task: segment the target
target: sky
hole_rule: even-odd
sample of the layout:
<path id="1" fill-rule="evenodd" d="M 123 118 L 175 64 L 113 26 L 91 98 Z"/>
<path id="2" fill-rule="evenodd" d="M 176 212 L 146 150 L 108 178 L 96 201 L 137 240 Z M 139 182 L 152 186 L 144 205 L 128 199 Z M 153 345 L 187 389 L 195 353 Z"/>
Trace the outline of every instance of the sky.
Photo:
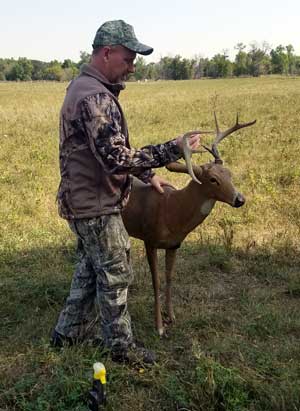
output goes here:
<path id="1" fill-rule="evenodd" d="M 80 59 L 80 51 L 91 52 L 91 47 L 96 31 L 103 22 L 116 19 L 122 19 L 133 26 L 138 40 L 154 48 L 153 54 L 146 57 L 146 62 L 157 61 L 164 56 L 174 56 L 178 54 L 189 59 L 196 55 L 210 58 L 217 54 L 226 51 L 232 60 L 236 54 L 235 45 L 241 42 L 248 46 L 254 41 L 259 45 L 266 41 L 273 48 L 281 45 L 293 44 L 296 54 L 300 56 L 300 0 L 294 0 L 223 0 L 164 0 L 141 1 L 133 0 L 114 0 L 105 2 L 100 0 L 53 0 L 49 1 L 37 0 L 21 0 L 7 1 L 2 0 L 0 10 L 0 58 L 12 58 L 25 57 L 45 61 L 70 59 L 76 62 Z"/>

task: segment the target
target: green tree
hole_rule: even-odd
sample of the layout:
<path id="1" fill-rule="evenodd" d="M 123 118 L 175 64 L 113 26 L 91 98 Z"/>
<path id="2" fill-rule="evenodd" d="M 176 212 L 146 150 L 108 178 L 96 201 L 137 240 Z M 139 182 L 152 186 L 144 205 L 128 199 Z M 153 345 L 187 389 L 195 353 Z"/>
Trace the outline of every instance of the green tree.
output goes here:
<path id="1" fill-rule="evenodd" d="M 296 70 L 296 64 L 295 66 L 296 60 L 296 56 L 292 53 L 294 53 L 294 49 L 292 45 L 290 44 L 286 46 L 287 55 L 288 59 L 288 73 L 292 75 L 293 74 L 295 74 Z"/>
<path id="2" fill-rule="evenodd" d="M 47 63 L 37 60 L 31 60 L 33 67 L 32 76 L 32 80 L 43 80 L 44 78 L 44 72 L 47 66 Z"/>
<path id="3" fill-rule="evenodd" d="M 16 63 L 16 61 L 15 60 L 11 58 L 12 59 L 1 59 L 0 62 L 0 71 L 2 71 L 4 75 L 6 80 L 10 80 L 9 76 L 11 71 L 13 67 Z"/>
<path id="4" fill-rule="evenodd" d="M 159 79 L 159 65 L 153 62 L 152 62 L 147 65 L 147 77 L 148 79 L 157 80 Z"/>
<path id="5" fill-rule="evenodd" d="M 174 56 L 176 57 L 164 57 L 160 60 L 159 64 L 159 68 L 160 78 L 166 79 L 179 80 L 188 79 L 192 77 L 192 75 L 194 60 L 190 60 L 183 58 L 179 55 Z"/>
<path id="6" fill-rule="evenodd" d="M 55 61 L 50 62 L 46 69 L 44 71 L 44 79 L 47 80 L 63 81 L 64 72 L 63 68 L 61 66 L 61 62 L 60 64 L 57 60 L 53 60 Z"/>
<path id="7" fill-rule="evenodd" d="M 62 64 L 63 65 L 61 65 L 63 69 L 70 68 L 74 65 L 76 64 L 74 63 L 69 59 L 65 59 Z"/>
<path id="8" fill-rule="evenodd" d="M 63 73 L 61 77 L 61 80 L 64 81 L 69 81 L 76 77 L 78 75 L 79 71 L 77 64 L 69 59 L 65 59 L 61 66 L 63 69 Z"/>
<path id="9" fill-rule="evenodd" d="M 270 59 L 267 53 L 267 52 L 266 48 L 261 48 L 256 44 L 258 43 L 254 43 L 250 44 L 250 50 L 248 54 L 248 58 L 247 62 L 248 66 L 248 71 L 250 75 L 257 77 L 264 74 L 269 74 L 270 70 Z"/>
<path id="10" fill-rule="evenodd" d="M 250 74 L 248 72 L 248 56 L 246 52 L 244 50 L 247 46 L 242 43 L 238 43 L 235 47 L 235 49 L 239 51 L 238 52 L 235 57 L 235 59 L 233 71 L 234 75 L 239 76 Z"/>
<path id="11" fill-rule="evenodd" d="M 148 72 L 146 63 L 144 58 L 140 56 L 138 56 L 135 63 L 135 72 L 133 76 L 136 80 L 144 80 L 146 77 L 147 79 L 147 72 Z"/>
<path id="12" fill-rule="evenodd" d="M 10 71 L 7 76 L 7 79 L 10 80 L 16 81 L 18 80 L 23 81 L 27 81 L 32 79 L 33 65 L 31 61 L 26 58 L 19 58 L 12 67 Z"/>
<path id="13" fill-rule="evenodd" d="M 70 81 L 75 78 L 78 74 L 79 72 L 78 68 L 70 67 L 71 68 L 67 68 L 63 69 L 63 71 L 60 77 L 60 81 Z"/>
<path id="14" fill-rule="evenodd" d="M 294 56 L 294 61 L 295 73 L 296 75 L 300 75 L 300 56 Z"/>
<path id="15" fill-rule="evenodd" d="M 172 62 L 172 58 L 168 56 L 161 58 L 158 64 L 158 68 L 159 78 L 164 79 L 172 79 L 172 68 L 171 66 Z"/>
<path id="16" fill-rule="evenodd" d="M 211 77 L 216 78 L 227 77 L 232 74 L 232 64 L 228 59 L 228 55 L 224 51 L 223 54 L 216 54 L 212 59 L 210 62 L 208 71 L 208 75 Z"/>
<path id="17" fill-rule="evenodd" d="M 84 51 L 80 51 L 80 59 L 78 63 L 77 62 L 77 67 L 80 68 L 83 64 L 87 64 L 89 63 L 91 58 L 91 54 L 88 54 L 90 53 Z"/>
<path id="18" fill-rule="evenodd" d="M 0 81 L 5 81 L 6 79 L 6 72 L 7 64 L 5 59 L 1 59 L 0 57 Z"/>
<path id="19" fill-rule="evenodd" d="M 285 47 L 281 45 L 280 45 L 275 48 L 277 49 L 272 49 L 270 54 L 271 56 L 271 62 L 272 72 L 278 74 L 288 74 L 289 66 L 289 62 L 288 55 L 287 55 Z"/>
<path id="20" fill-rule="evenodd" d="M 208 58 L 205 58 L 201 56 L 195 56 L 193 60 L 193 65 L 192 78 L 197 79 L 208 76 L 210 62 Z"/>

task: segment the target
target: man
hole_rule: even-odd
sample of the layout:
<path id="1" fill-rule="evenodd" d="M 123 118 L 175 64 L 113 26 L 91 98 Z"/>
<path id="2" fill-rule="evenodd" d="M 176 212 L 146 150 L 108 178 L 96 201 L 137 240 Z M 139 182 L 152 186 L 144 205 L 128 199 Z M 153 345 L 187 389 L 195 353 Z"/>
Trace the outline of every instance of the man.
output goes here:
<path id="1" fill-rule="evenodd" d="M 163 192 L 163 186 L 168 183 L 153 173 L 152 168 L 163 166 L 182 157 L 182 137 L 154 146 L 147 146 L 138 150 L 130 147 L 125 117 L 117 97 L 124 87 L 123 82 L 129 74 L 134 72 L 134 61 L 137 53 L 144 55 L 150 54 L 154 49 L 138 42 L 132 27 L 121 20 L 105 22 L 97 31 L 93 45 L 93 51 L 90 64 L 82 67 L 80 75 L 68 86 L 60 117 L 60 162 L 61 180 L 57 196 L 60 216 L 66 219 L 78 239 L 80 246 L 79 260 L 73 277 L 70 292 L 52 335 L 51 344 L 55 346 L 70 345 L 84 338 L 86 330 L 94 319 L 93 309 L 95 299 L 99 306 L 101 331 L 104 343 L 111 351 L 112 359 L 118 361 L 129 361 L 133 358 L 138 361 L 152 363 L 156 360 L 154 353 L 135 343 L 132 335 L 131 322 L 127 307 L 127 292 L 133 276 L 129 258 L 129 239 L 121 218 L 120 212 L 127 202 L 131 187 L 131 175 L 135 175 L 141 180 L 154 186 L 159 192 Z M 196 148 L 199 143 L 199 135 L 193 135 L 190 139 L 191 148 Z"/>

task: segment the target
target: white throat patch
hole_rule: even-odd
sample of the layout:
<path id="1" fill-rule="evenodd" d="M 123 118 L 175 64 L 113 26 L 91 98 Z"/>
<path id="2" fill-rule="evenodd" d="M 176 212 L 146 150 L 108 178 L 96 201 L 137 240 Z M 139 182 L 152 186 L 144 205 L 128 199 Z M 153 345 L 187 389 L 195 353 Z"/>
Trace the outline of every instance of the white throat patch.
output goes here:
<path id="1" fill-rule="evenodd" d="M 208 200 L 206 200 L 201 207 L 201 209 L 200 210 L 203 215 L 209 215 L 210 211 L 211 211 L 215 204 L 216 200 L 210 199 Z"/>

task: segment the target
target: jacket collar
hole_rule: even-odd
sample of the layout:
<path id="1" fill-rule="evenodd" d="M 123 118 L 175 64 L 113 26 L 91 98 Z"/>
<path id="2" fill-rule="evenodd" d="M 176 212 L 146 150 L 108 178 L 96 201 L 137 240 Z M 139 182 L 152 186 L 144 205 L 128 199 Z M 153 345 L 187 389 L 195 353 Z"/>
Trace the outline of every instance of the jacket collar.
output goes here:
<path id="1" fill-rule="evenodd" d="M 110 83 L 104 75 L 89 64 L 83 64 L 81 68 L 80 73 L 82 75 L 87 75 L 91 77 L 93 77 L 105 85 L 106 88 L 117 97 L 121 91 L 125 89 L 125 84 L 123 83 Z"/>

